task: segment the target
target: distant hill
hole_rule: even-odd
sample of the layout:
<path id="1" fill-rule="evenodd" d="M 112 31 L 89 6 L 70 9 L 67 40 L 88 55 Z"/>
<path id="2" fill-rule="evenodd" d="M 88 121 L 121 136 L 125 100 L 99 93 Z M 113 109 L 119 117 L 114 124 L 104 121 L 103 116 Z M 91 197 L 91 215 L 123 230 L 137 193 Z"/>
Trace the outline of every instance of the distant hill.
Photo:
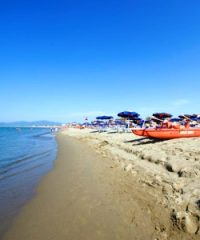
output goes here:
<path id="1" fill-rule="evenodd" d="M 61 123 L 57 122 L 42 120 L 40 121 L 24 121 L 8 122 L 0 122 L 0 127 L 25 127 L 40 126 L 45 126 L 49 125 L 47 126 L 61 125 Z"/>

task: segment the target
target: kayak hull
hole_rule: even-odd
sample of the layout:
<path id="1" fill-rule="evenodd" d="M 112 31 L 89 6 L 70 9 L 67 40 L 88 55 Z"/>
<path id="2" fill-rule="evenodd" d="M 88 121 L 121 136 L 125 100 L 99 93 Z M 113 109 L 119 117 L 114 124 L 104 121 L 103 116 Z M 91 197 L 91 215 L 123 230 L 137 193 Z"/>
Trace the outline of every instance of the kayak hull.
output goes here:
<path id="1" fill-rule="evenodd" d="M 132 133 L 138 136 L 147 136 L 145 137 L 149 136 L 146 134 L 146 129 L 144 128 L 134 128 L 136 129 L 131 129 Z"/>
<path id="2" fill-rule="evenodd" d="M 183 138 L 200 137 L 200 128 L 174 129 L 160 128 L 162 129 L 156 128 L 152 128 L 154 129 L 137 129 L 139 130 L 134 129 L 131 131 L 135 134 L 139 136 L 144 136 L 149 138 L 162 139 L 168 139 Z"/>

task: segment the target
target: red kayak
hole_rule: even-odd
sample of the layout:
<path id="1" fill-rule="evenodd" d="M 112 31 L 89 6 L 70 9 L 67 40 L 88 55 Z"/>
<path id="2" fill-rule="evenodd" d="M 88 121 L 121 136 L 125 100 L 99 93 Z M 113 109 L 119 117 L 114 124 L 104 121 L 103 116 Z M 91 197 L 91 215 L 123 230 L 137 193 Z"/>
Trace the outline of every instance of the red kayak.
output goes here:
<path id="1" fill-rule="evenodd" d="M 132 132 L 137 135 L 139 136 L 143 136 L 151 138 L 162 139 L 166 139 L 183 138 L 200 137 L 200 128 L 193 128 L 189 127 L 191 128 L 176 129 L 172 128 L 173 129 L 167 128 L 154 128 L 132 129 Z"/>

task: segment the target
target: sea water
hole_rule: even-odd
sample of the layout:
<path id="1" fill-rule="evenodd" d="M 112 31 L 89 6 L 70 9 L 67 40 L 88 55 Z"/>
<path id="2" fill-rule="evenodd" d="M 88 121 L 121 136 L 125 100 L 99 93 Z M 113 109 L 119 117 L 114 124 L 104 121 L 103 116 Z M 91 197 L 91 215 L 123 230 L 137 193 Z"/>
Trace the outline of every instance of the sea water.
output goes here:
<path id="1" fill-rule="evenodd" d="M 55 160 L 57 148 L 55 138 L 49 129 L 35 128 L 0 128 L 0 239 L 7 229 L 8 229 L 14 218 L 24 204 L 34 196 L 36 187 L 41 178 L 53 167 L 53 161 Z"/>

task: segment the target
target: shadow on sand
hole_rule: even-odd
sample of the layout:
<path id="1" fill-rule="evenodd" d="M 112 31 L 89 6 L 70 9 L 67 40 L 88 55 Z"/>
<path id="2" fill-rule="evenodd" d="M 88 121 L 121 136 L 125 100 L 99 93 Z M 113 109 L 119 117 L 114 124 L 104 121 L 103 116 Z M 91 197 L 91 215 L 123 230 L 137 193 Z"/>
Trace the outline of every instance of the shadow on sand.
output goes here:
<path id="1" fill-rule="evenodd" d="M 148 144 L 152 144 L 160 142 L 168 141 L 169 140 L 161 139 L 151 139 L 147 138 L 143 137 L 145 138 L 134 139 L 129 141 L 124 141 L 124 143 L 134 143 L 133 146 L 144 145 Z"/>

